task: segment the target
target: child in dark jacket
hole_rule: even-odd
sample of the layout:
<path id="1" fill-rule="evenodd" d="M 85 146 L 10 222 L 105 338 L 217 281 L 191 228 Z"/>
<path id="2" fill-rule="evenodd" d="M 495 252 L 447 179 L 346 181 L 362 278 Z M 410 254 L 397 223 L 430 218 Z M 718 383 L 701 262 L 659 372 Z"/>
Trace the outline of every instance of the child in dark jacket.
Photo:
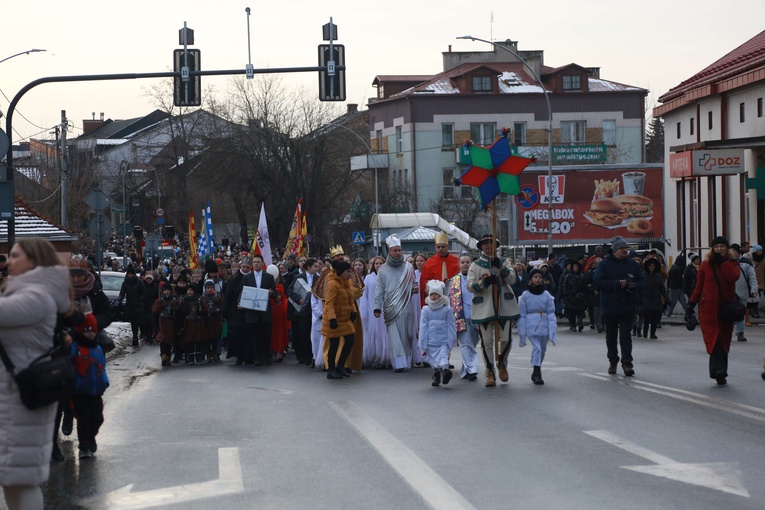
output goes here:
<path id="1" fill-rule="evenodd" d="M 97 448 L 96 436 L 104 420 L 103 415 L 103 401 L 102 396 L 109 384 L 105 369 L 106 360 L 104 352 L 95 339 L 98 332 L 97 322 L 93 314 L 85 314 L 85 320 L 72 331 L 72 343 L 70 349 L 71 356 L 77 376 L 75 390 L 72 400 L 74 415 L 77 420 L 77 427 L 80 459 L 93 457 Z"/>

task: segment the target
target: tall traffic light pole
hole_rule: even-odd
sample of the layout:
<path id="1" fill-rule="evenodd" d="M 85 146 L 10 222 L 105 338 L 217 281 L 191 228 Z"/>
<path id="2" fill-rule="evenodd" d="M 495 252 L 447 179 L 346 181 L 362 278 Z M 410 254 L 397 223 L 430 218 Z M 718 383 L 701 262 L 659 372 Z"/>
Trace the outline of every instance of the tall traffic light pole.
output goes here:
<path id="1" fill-rule="evenodd" d="M 5 180 L 10 183 L 10 195 L 13 202 L 14 190 L 14 176 L 12 139 L 13 131 L 13 118 L 18 103 L 27 92 L 40 85 L 50 83 L 129 80 L 153 78 L 171 78 L 183 79 L 183 72 L 167 72 L 133 73 L 89 75 L 55 76 L 41 78 L 31 82 L 24 87 L 14 96 L 9 105 L 6 115 L 6 124 L 8 143 Z M 228 75 L 290 73 L 311 72 L 328 73 L 328 65 L 318 65 L 320 66 L 252 69 L 212 70 L 208 71 L 194 70 L 188 70 L 187 78 L 206 76 L 224 76 Z M 11 205 L 11 213 L 7 220 L 7 241 L 9 250 L 15 242 L 15 210 Z M 343 81 L 342 99 L 338 97 L 322 99 L 327 100 L 341 101 L 345 100 L 344 85 Z M 345 64 L 335 66 L 336 70 L 345 72 Z M 335 45 L 336 50 L 339 45 Z"/>

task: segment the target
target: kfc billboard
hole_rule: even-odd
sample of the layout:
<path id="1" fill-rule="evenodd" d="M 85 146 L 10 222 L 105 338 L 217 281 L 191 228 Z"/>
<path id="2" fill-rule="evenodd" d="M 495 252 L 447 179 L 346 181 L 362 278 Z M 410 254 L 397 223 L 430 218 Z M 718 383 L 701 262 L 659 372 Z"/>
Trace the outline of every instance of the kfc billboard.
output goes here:
<path id="1" fill-rule="evenodd" d="M 556 240 L 577 241 L 607 240 L 618 235 L 631 239 L 662 237 L 663 231 L 662 189 L 662 166 L 630 169 L 588 170 L 580 169 L 554 172 L 551 179 L 544 173 L 525 171 L 520 174 L 519 179 L 523 194 L 515 199 L 519 209 L 518 242 L 545 241 L 550 228 Z M 552 201 L 551 211 L 547 205 L 551 195 Z"/>

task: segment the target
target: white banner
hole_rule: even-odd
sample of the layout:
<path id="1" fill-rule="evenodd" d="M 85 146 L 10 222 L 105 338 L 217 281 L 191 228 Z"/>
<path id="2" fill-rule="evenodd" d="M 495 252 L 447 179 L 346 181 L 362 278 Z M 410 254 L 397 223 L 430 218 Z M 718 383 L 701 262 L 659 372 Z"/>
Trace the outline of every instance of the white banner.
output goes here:
<path id="1" fill-rule="evenodd" d="M 257 242 L 266 267 L 272 264 L 272 256 L 269 235 L 266 218 L 264 203 L 262 203 L 257 232 Z"/>

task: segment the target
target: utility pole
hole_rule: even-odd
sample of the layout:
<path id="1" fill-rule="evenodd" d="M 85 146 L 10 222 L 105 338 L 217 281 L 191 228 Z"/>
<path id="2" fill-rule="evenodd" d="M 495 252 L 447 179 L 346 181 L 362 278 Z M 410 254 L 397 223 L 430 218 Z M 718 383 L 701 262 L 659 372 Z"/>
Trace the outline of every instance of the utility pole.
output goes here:
<path id="1" fill-rule="evenodd" d="M 67 153 L 67 144 L 66 140 L 67 128 L 66 110 L 61 110 L 61 140 L 60 150 L 61 158 L 60 165 L 61 187 L 61 227 L 68 227 L 67 200 L 68 182 Z"/>

